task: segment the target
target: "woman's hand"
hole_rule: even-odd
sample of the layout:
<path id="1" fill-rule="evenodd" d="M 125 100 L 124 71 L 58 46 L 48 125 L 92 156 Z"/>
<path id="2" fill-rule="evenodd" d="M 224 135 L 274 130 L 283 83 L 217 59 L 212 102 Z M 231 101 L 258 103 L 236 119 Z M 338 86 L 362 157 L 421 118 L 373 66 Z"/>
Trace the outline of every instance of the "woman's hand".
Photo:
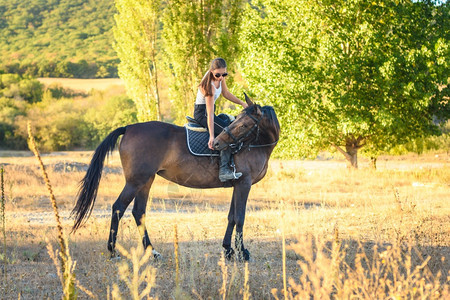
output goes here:
<path id="1" fill-rule="evenodd" d="M 214 136 L 210 136 L 208 143 L 208 145 L 209 149 L 214 150 L 213 146 Z"/>
<path id="2" fill-rule="evenodd" d="M 237 104 L 243 106 L 244 109 L 248 107 L 247 103 L 243 101 L 242 101 L 230 92 L 227 87 L 226 82 L 223 78 L 222 81 L 222 94 L 224 97 L 232 102 Z"/>

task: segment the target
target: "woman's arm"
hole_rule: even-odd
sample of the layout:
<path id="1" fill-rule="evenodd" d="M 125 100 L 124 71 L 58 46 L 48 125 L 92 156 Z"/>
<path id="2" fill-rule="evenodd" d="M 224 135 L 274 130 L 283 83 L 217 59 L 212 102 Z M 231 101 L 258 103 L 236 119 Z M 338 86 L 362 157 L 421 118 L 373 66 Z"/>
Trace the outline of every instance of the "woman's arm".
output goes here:
<path id="1" fill-rule="evenodd" d="M 227 99 L 231 101 L 244 107 L 245 109 L 248 105 L 244 102 L 239 99 L 229 91 L 226 84 L 225 79 L 223 79 L 222 82 L 222 95 Z"/>
<path id="2" fill-rule="evenodd" d="M 214 101 L 213 96 L 206 96 L 205 99 L 206 105 L 207 121 L 208 129 L 210 137 L 208 143 L 208 147 L 213 150 L 214 130 Z"/>

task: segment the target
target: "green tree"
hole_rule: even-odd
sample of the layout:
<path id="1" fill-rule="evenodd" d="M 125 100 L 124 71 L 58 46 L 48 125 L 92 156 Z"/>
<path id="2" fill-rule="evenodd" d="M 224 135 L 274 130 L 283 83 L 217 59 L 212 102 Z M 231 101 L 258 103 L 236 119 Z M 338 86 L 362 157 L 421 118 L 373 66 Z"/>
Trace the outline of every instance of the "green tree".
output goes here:
<path id="1" fill-rule="evenodd" d="M 12 98 L 0 97 L 0 149 L 6 149 L 4 148 L 15 149 L 21 149 L 26 146 L 26 138 L 21 137 L 18 133 L 18 127 L 14 120 L 19 116 L 23 116 L 26 115 L 26 111 L 29 105 L 26 101 L 18 100 Z"/>
<path id="2" fill-rule="evenodd" d="M 30 78 L 24 78 L 17 74 L 0 74 L 0 95 L 9 98 L 14 98 L 20 100 L 24 100 L 30 103 L 39 102 L 42 98 L 43 90 L 43 86 L 38 80 Z"/>
<path id="3" fill-rule="evenodd" d="M 115 16 L 116 25 L 114 29 L 114 34 L 115 40 L 114 47 L 120 59 L 119 70 L 119 75 L 125 82 L 128 95 L 135 101 L 138 112 L 138 121 L 146 121 L 154 119 L 161 120 L 160 101 L 158 86 L 158 73 L 156 53 L 157 53 L 157 38 L 159 30 L 160 0 L 141 0 L 137 1 L 133 0 L 115 0 L 116 6 L 118 12 Z"/>
<path id="4" fill-rule="evenodd" d="M 415 3 L 405 0 L 393 1 L 385 0 L 367 1 L 361 0 L 343 1 L 320 0 L 286 1 L 265 0 L 253 2 L 247 7 L 242 36 L 243 49 L 243 72 L 249 84 L 256 87 L 260 94 L 267 97 L 267 102 L 275 106 L 280 116 L 283 137 L 279 149 L 285 156 L 298 157 L 317 154 L 318 151 L 334 147 L 343 154 L 353 167 L 357 167 L 357 153 L 361 149 L 374 158 L 383 151 L 416 138 L 440 133 L 436 123 L 443 123 L 449 116 L 448 90 L 449 64 L 448 13 L 448 5 L 434 6 L 430 1 Z"/>
<path id="5" fill-rule="evenodd" d="M 17 134 L 23 137 L 27 137 L 27 122 L 30 121 L 35 129 L 35 136 L 40 148 L 46 151 L 52 151 L 67 150 L 82 146 L 85 138 L 84 131 L 85 124 L 84 120 L 80 117 L 86 109 L 76 105 L 77 103 L 71 99 L 63 99 L 57 100 L 51 97 L 49 92 L 45 94 L 43 101 L 33 104 L 29 109 L 26 116 L 18 116 L 15 121 L 18 127 Z"/>
<path id="6" fill-rule="evenodd" d="M 111 45 L 113 38 L 112 28 L 114 23 L 113 18 L 115 11 L 114 2 L 107 0 L 0 0 L 0 48 L 2 52 L 0 68 L 5 69 L 7 73 L 17 73 L 41 77 L 40 73 L 48 77 L 67 76 L 63 69 L 55 68 L 55 65 L 61 62 L 78 61 L 86 60 L 89 65 L 100 60 L 116 64 L 117 55 Z M 94 77 L 96 72 L 68 74 L 74 76 Z M 45 68 L 40 64 L 43 62 L 52 68 Z M 15 69 L 20 63 L 20 70 Z M 108 75 L 115 76 L 115 72 Z"/>
<path id="7" fill-rule="evenodd" d="M 221 57 L 225 58 L 230 69 L 234 67 L 239 54 L 239 45 L 238 41 L 239 35 L 243 0 L 225 0 L 221 1 L 207 0 L 169 0 L 165 9 L 163 24 L 163 56 L 170 83 L 169 92 L 173 107 L 177 108 L 173 110 L 175 121 L 179 123 L 184 121 L 185 116 L 192 113 L 194 101 L 198 85 L 208 67 L 211 60 L 216 57 Z"/>
<path id="8" fill-rule="evenodd" d="M 121 96 L 116 96 L 108 98 L 103 101 L 99 101 L 89 108 L 83 117 L 84 121 L 88 126 L 90 130 L 91 141 L 89 146 L 97 146 L 110 132 L 119 127 L 138 122 L 137 117 L 135 102 L 124 95 Z"/>

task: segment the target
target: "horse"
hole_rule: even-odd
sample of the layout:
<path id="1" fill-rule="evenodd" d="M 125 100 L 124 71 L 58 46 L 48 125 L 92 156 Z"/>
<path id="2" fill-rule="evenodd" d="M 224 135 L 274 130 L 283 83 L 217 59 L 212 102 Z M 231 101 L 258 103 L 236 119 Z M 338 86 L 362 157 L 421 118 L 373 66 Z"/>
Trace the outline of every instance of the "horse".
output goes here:
<path id="1" fill-rule="evenodd" d="M 273 107 L 254 104 L 246 94 L 245 99 L 248 105 L 227 128 L 216 137 L 213 143 L 215 150 L 221 150 L 229 146 L 234 148 L 234 164 L 243 175 L 238 179 L 223 183 L 218 178 L 219 165 L 217 157 L 205 157 L 195 156 L 190 153 L 186 144 L 186 128 L 163 122 L 155 121 L 134 124 L 115 129 L 96 148 L 85 176 L 81 181 L 76 203 L 71 215 L 75 218 L 72 233 L 86 222 L 92 211 L 98 191 L 105 157 L 113 151 L 120 136 L 119 153 L 126 183 L 122 191 L 113 205 L 109 236 L 107 246 L 112 258 L 118 257 L 115 248 L 119 222 L 130 203 L 134 200 L 132 214 L 140 231 L 144 248 L 152 250 L 156 259 L 160 256 L 151 243 L 145 225 L 145 215 L 149 192 L 156 175 L 186 187 L 204 189 L 209 188 L 234 187 L 228 217 L 228 223 L 222 245 L 227 259 L 231 259 L 236 255 L 232 245 L 232 235 L 235 228 L 235 245 L 239 259 L 250 260 L 250 253 L 243 245 L 243 228 L 248 196 L 252 185 L 260 181 L 266 174 L 270 156 L 279 139 L 280 126 Z"/>

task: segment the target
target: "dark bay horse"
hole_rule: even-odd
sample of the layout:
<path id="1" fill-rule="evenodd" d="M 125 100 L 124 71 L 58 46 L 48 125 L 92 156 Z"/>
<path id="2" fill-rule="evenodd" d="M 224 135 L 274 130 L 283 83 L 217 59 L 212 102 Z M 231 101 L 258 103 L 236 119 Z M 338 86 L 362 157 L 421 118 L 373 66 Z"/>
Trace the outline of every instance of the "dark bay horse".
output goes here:
<path id="1" fill-rule="evenodd" d="M 86 174 L 81 182 L 77 202 L 72 212 L 75 216 L 73 231 L 76 231 L 89 216 L 93 208 L 99 185 L 106 155 L 113 151 L 118 139 L 122 135 L 119 151 L 126 183 L 120 195 L 113 205 L 108 248 L 113 258 L 116 254 L 115 246 L 119 222 L 129 204 L 134 200 L 132 213 L 142 235 L 144 248 L 153 247 L 145 227 L 145 214 L 149 191 L 156 175 L 181 185 L 193 188 L 216 188 L 225 186 L 218 178 L 218 158 L 200 157 L 190 154 L 187 146 L 185 128 L 162 122 L 152 121 L 144 123 L 139 123 L 119 128 L 110 133 L 95 151 Z M 247 200 L 252 185 L 261 180 L 266 174 L 269 158 L 279 138 L 280 128 L 276 115 L 272 107 L 256 105 L 245 95 L 248 106 L 236 118 L 214 141 L 214 146 L 218 151 L 231 144 L 243 148 L 233 156 L 238 172 L 244 173 L 239 179 L 230 182 L 234 189 L 228 216 L 228 224 L 223 242 L 227 259 L 234 255 L 231 243 L 233 231 L 236 227 L 235 244 L 240 259 L 248 260 L 250 255 L 243 242 L 243 229 Z M 154 250 L 154 256 L 159 255 Z"/>

